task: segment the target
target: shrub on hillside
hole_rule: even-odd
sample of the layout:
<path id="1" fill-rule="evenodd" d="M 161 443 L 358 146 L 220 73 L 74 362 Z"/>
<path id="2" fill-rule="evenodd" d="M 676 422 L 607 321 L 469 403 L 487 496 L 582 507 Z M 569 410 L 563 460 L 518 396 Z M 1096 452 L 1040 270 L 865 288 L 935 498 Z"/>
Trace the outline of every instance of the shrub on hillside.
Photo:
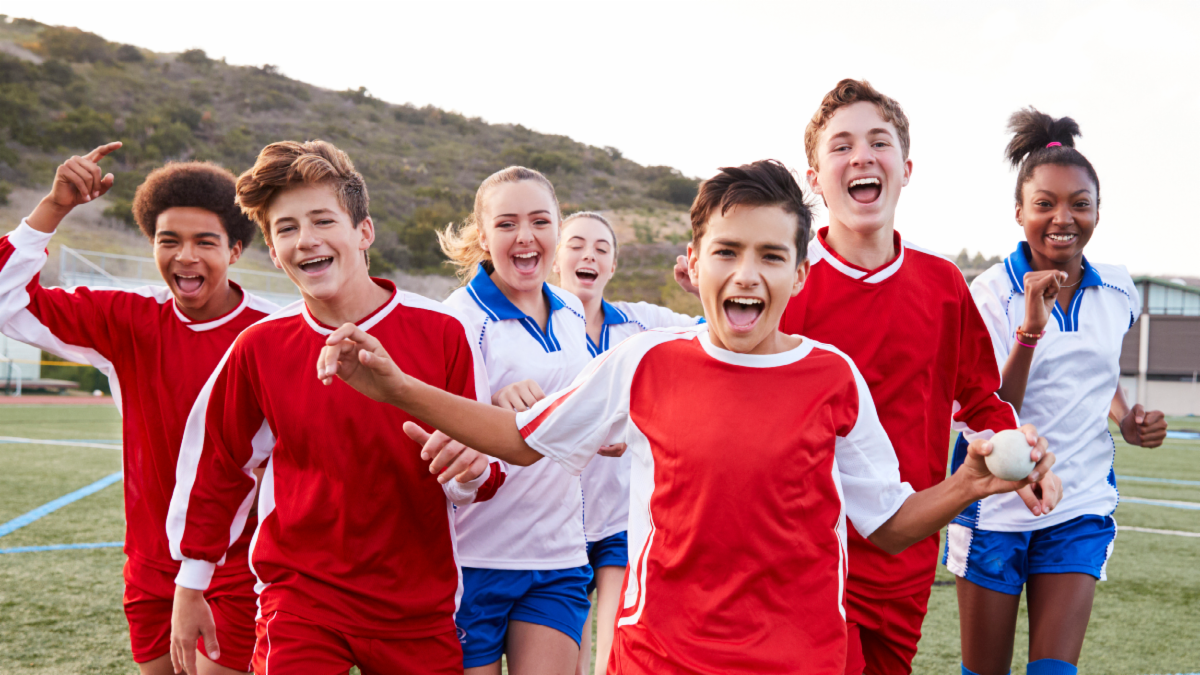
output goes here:
<path id="1" fill-rule="evenodd" d="M 48 125 L 46 130 L 49 138 L 59 145 L 80 153 L 84 152 L 111 140 L 116 136 L 112 114 L 101 113 L 89 107 L 81 106 L 70 111 L 64 116 Z"/>
<path id="2" fill-rule="evenodd" d="M 68 62 L 81 63 L 110 62 L 113 57 L 113 46 L 98 35 L 75 28 L 50 26 L 44 29 L 38 37 L 37 41 L 26 45 L 32 51 L 48 57 L 61 59 Z"/>
<path id="3" fill-rule="evenodd" d="M 144 61 L 145 57 L 141 51 L 136 46 L 125 44 L 117 48 L 115 55 L 116 59 L 121 62 L 131 63 Z"/>
<path id="4" fill-rule="evenodd" d="M 182 52 L 177 59 L 182 62 L 197 66 L 203 66 L 209 64 L 210 60 L 204 50 L 200 49 L 192 49 Z"/>
<path id="5" fill-rule="evenodd" d="M 687 178 L 681 175 L 668 175 L 659 178 L 651 184 L 647 192 L 651 197 L 681 206 L 690 206 L 698 193 L 699 182 L 694 179 Z"/>

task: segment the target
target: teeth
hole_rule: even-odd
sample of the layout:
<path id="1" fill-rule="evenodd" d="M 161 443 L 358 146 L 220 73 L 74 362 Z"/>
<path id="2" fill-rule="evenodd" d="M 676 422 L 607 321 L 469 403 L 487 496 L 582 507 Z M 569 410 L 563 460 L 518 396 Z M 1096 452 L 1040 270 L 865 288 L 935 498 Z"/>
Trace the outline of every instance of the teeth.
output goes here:
<path id="1" fill-rule="evenodd" d="M 1075 234 L 1050 234 L 1047 236 L 1053 240 L 1060 241 L 1069 241 L 1075 238 Z"/>
<path id="2" fill-rule="evenodd" d="M 512 257 L 519 258 L 532 258 L 537 256 L 539 254 L 536 252 L 528 252 L 526 253 L 516 254 Z"/>
<path id="3" fill-rule="evenodd" d="M 754 298 L 736 297 L 728 299 L 732 302 L 745 305 L 751 305 L 762 304 L 762 300 Z"/>
<path id="4" fill-rule="evenodd" d="M 873 185 L 877 186 L 881 184 L 878 178 L 871 177 L 869 178 L 863 178 L 857 179 L 851 182 L 850 186 L 851 188 L 859 186 L 869 185 Z"/>
<path id="5" fill-rule="evenodd" d="M 182 279 L 197 279 L 201 277 L 198 275 L 175 275 L 178 277 Z"/>
<path id="6" fill-rule="evenodd" d="M 324 257 L 305 261 L 300 263 L 300 266 L 304 266 L 321 262 L 328 260 L 332 260 L 332 256 Z"/>

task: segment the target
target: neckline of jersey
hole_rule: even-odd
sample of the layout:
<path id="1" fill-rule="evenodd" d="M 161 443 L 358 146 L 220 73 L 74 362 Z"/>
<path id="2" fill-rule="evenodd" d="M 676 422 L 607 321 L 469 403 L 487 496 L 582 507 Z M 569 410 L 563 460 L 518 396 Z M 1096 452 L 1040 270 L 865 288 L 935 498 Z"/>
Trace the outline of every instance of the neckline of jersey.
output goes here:
<path id="1" fill-rule="evenodd" d="M 867 269 L 854 264 L 844 258 L 826 242 L 826 236 L 830 227 L 826 226 L 818 231 L 818 235 L 812 242 L 810 249 L 815 247 L 822 258 L 841 273 L 857 281 L 869 284 L 877 284 L 890 278 L 900 269 L 903 264 L 905 255 L 905 247 L 904 242 L 898 231 L 893 230 L 893 243 L 896 254 L 890 261 L 875 269 Z"/>
<path id="2" fill-rule="evenodd" d="M 387 301 L 356 323 L 359 328 L 365 331 L 369 330 L 385 318 L 399 302 L 400 294 L 395 284 L 387 279 L 371 277 L 372 282 L 384 289 L 390 291 L 391 295 Z M 335 328 L 325 325 L 314 317 L 305 303 L 301 301 L 302 313 L 306 321 L 313 330 L 322 335 L 328 335 L 334 332 Z"/>
<path id="3" fill-rule="evenodd" d="M 753 368 L 774 368 L 793 364 L 803 359 L 813 350 L 815 343 L 809 338 L 803 337 L 800 345 L 790 350 L 775 354 L 747 354 L 734 352 L 718 347 L 712 343 L 709 328 L 707 324 L 697 328 L 698 332 L 696 338 L 706 353 L 715 360 L 732 365 Z"/>
<path id="4" fill-rule="evenodd" d="M 172 293 L 171 299 L 172 308 L 177 318 L 190 329 L 196 332 L 202 332 L 215 329 L 231 321 L 243 312 L 250 303 L 250 294 L 234 281 L 227 280 L 228 285 L 241 292 L 241 299 L 237 306 L 224 314 L 208 321 L 198 322 L 186 316 L 179 307 L 176 299 Z"/>

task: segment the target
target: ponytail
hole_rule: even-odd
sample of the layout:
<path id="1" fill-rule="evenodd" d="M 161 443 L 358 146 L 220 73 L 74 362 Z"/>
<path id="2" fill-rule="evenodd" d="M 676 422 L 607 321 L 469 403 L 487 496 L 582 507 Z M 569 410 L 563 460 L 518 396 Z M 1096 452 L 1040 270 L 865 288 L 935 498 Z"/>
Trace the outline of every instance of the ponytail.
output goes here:
<path id="1" fill-rule="evenodd" d="M 1083 168 L 1095 184 L 1097 193 L 1096 200 L 1099 207 L 1099 179 L 1094 168 L 1084 155 L 1074 148 L 1075 138 L 1081 135 L 1079 125 L 1070 117 L 1055 118 L 1030 107 L 1014 112 L 1008 121 L 1008 130 L 1014 134 L 1006 149 L 1006 157 L 1014 169 L 1019 167 L 1014 200 L 1019 205 L 1023 200 L 1023 186 L 1032 176 L 1033 170 L 1042 165 L 1077 166 Z"/>

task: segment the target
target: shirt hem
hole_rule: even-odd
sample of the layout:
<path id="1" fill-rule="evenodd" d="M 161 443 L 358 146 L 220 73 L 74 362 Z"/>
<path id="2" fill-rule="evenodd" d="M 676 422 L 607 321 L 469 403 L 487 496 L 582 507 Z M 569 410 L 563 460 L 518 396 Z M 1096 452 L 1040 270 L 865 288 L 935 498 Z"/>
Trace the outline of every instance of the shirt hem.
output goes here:
<path id="1" fill-rule="evenodd" d="M 263 602 L 261 612 L 264 616 L 277 611 L 294 615 L 311 622 L 334 629 L 339 632 L 357 637 L 373 639 L 411 639 L 431 637 L 455 631 L 455 624 L 452 615 L 448 614 L 443 619 L 414 621 L 421 627 L 407 630 L 397 629 L 377 629 L 370 626 L 333 620 L 331 615 L 319 615 L 307 607 L 298 608 L 283 600 Z M 380 623 L 392 623 L 390 620 Z"/>
<path id="2" fill-rule="evenodd" d="M 459 556 L 459 563 L 461 567 L 468 567 L 482 569 L 533 571 L 558 570 L 572 569 L 589 564 L 589 560 L 584 550 L 578 555 L 567 560 L 549 561 L 538 560 L 534 561 L 503 561 L 479 559 Z"/>

